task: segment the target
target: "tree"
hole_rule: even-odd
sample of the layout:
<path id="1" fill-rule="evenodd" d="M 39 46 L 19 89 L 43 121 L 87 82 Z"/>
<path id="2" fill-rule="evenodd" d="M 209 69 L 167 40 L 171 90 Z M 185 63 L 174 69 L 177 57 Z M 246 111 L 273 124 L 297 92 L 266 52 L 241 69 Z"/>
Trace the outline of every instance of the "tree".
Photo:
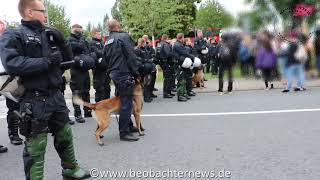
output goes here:
<path id="1" fill-rule="evenodd" d="M 68 16 L 66 15 L 65 8 L 62 6 L 57 5 L 53 4 L 49 1 L 47 1 L 48 5 L 48 11 L 49 21 L 49 26 L 54 28 L 57 29 L 63 33 L 65 37 L 69 35 L 71 31 L 70 28 L 70 20 Z"/>
<path id="2" fill-rule="evenodd" d="M 122 19 L 121 14 L 119 8 L 121 1 L 122 0 L 116 0 L 115 4 L 114 5 L 111 10 L 112 18 L 120 22 L 121 24 Z"/>
<path id="3" fill-rule="evenodd" d="M 198 28 L 205 29 L 209 28 L 212 29 L 219 29 L 227 27 L 233 24 L 234 20 L 233 16 L 225 10 L 221 4 L 220 4 L 215 0 L 207 0 L 204 4 L 203 3 L 197 13 L 196 18 L 195 24 Z"/>
<path id="4" fill-rule="evenodd" d="M 307 20 L 309 24 L 314 24 L 316 21 L 316 13 L 311 14 L 308 18 L 293 16 L 291 10 L 293 10 L 296 4 L 300 4 L 300 3 L 313 5 L 318 6 L 320 6 L 320 4 L 319 0 L 268 0 L 247 0 L 248 3 L 253 3 L 256 7 L 258 11 L 267 9 L 270 12 L 266 13 L 271 16 L 271 19 L 275 17 L 275 13 L 279 14 L 283 20 L 284 25 L 287 24 L 291 24 L 292 28 L 294 27 L 292 26 L 299 26 L 301 25 L 303 20 Z M 277 12 L 272 12 L 270 7 L 273 6 L 276 11 Z"/>
<path id="5" fill-rule="evenodd" d="M 177 32 L 187 32 L 192 27 L 195 16 L 196 8 L 194 4 L 195 0 L 181 1 L 183 0 L 164 0 L 160 1 L 156 0 L 121 0 L 118 5 L 121 19 L 121 22 L 124 29 L 132 33 L 134 38 L 136 39 L 144 34 L 152 35 L 160 35 L 166 33 L 172 36 L 175 36 Z"/>
<path id="6" fill-rule="evenodd" d="M 108 14 L 108 13 L 104 15 L 106 16 L 104 16 L 102 25 L 101 29 L 103 33 L 103 34 L 107 33 L 108 29 L 107 31 L 107 23 L 109 20 L 110 19 Z"/>
<path id="7" fill-rule="evenodd" d="M 237 22 L 238 22 L 238 26 L 246 28 L 250 28 L 247 30 L 251 31 L 255 31 L 259 30 L 260 26 L 261 28 L 263 24 L 263 18 L 261 16 L 261 11 L 255 10 L 251 11 L 245 12 L 239 14 Z M 244 27 L 248 25 L 250 26 L 248 27 Z M 246 24 L 247 23 L 249 24 Z"/>

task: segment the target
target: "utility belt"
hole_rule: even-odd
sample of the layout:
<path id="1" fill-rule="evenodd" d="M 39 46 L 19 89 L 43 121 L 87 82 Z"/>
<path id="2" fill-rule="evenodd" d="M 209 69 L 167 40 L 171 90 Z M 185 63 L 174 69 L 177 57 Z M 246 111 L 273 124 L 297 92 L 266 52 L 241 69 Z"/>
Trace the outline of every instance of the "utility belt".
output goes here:
<path id="1" fill-rule="evenodd" d="M 60 89 L 51 89 L 49 90 L 26 90 L 24 96 L 23 96 L 24 98 L 41 97 L 49 97 L 54 95 L 59 92 L 60 92 Z"/>

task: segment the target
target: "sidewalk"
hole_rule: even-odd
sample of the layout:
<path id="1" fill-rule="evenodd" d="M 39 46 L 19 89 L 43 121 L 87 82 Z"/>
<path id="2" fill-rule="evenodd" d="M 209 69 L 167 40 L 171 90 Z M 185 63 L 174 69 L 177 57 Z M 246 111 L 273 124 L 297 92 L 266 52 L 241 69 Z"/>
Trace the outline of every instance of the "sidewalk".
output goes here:
<path id="1" fill-rule="evenodd" d="M 265 86 L 263 80 L 261 79 L 253 79 L 239 78 L 234 80 L 234 82 L 233 87 L 234 91 L 239 91 L 258 90 L 264 90 Z M 210 80 L 205 82 L 205 88 L 202 89 L 198 88 L 194 88 L 194 91 L 198 93 L 208 93 L 217 92 L 218 88 L 218 79 L 213 79 L 215 80 Z M 314 79 L 312 80 L 306 80 L 306 88 L 308 89 L 314 87 L 320 87 L 320 79 Z M 156 87 L 159 91 L 155 92 L 156 95 L 162 95 L 163 91 L 163 82 L 158 82 L 160 83 L 156 83 Z M 279 81 L 275 81 L 274 84 L 274 88 L 279 90 L 280 93 L 280 89 L 284 89 L 285 86 Z M 65 93 L 65 97 L 70 99 L 72 94 L 69 86 L 67 86 Z M 90 91 L 91 98 L 94 98 L 95 91 L 92 87 Z M 227 81 L 225 81 L 224 85 L 224 89 L 226 92 L 227 86 Z M 111 95 L 115 94 L 114 93 L 114 87 L 113 84 L 111 88 L 112 90 Z M 295 87 L 296 83 L 295 81 L 292 86 Z"/>

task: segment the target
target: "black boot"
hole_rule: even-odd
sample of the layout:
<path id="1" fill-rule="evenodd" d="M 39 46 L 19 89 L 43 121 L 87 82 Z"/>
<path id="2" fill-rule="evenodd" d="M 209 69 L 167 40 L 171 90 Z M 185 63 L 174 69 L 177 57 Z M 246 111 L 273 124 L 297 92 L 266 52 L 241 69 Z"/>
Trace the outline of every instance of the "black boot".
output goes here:
<path id="1" fill-rule="evenodd" d="M 0 153 L 4 153 L 8 151 L 8 148 L 1 145 L 0 146 Z"/>
<path id="2" fill-rule="evenodd" d="M 84 113 L 84 117 L 87 118 L 91 118 L 92 116 L 91 111 L 89 110 L 85 110 Z"/>
<path id="3" fill-rule="evenodd" d="M 163 98 L 172 98 L 174 97 L 170 94 L 168 93 L 164 93 L 166 94 L 163 94 Z"/>
<path id="4" fill-rule="evenodd" d="M 78 123 L 85 123 L 85 119 L 80 115 L 81 116 L 76 116 L 75 119 Z"/>
<path id="5" fill-rule="evenodd" d="M 23 141 L 19 136 L 18 134 L 19 124 L 19 119 L 14 116 L 8 116 L 8 133 L 10 141 L 11 144 L 16 145 L 20 145 L 24 142 Z"/>
<path id="6" fill-rule="evenodd" d="M 188 99 L 186 97 L 182 96 L 178 96 L 178 102 L 186 102 Z"/>

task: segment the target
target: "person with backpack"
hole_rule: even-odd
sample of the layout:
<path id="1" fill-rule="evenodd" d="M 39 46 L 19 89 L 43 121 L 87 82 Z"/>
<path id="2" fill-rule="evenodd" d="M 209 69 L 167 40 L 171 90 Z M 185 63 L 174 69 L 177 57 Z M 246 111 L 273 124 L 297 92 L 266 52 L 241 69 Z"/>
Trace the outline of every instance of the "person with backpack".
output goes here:
<path id="1" fill-rule="evenodd" d="M 296 79 L 297 81 L 297 87 L 293 89 L 295 90 L 293 91 L 304 91 L 307 89 L 304 87 L 305 79 L 305 75 L 304 64 L 307 60 L 308 56 L 306 51 L 305 49 L 305 45 L 307 41 L 307 37 L 303 34 L 299 34 L 297 38 L 297 33 L 291 33 L 291 37 L 290 40 L 291 42 L 288 49 L 288 60 L 287 64 L 286 77 L 288 82 L 286 88 L 281 92 L 286 93 L 290 92 L 292 85 L 293 80 Z"/>
<path id="2" fill-rule="evenodd" d="M 223 79 L 225 71 L 229 72 L 228 73 L 228 93 L 232 93 L 233 87 L 233 69 L 235 65 L 237 56 L 236 49 L 236 44 L 233 39 L 234 35 L 229 33 L 225 33 L 221 35 L 221 40 L 218 46 L 218 50 L 219 68 L 219 75 L 218 73 L 219 79 L 219 87 L 218 91 L 222 96 L 223 92 Z"/>
<path id="3" fill-rule="evenodd" d="M 262 34 L 261 45 L 258 50 L 257 52 L 256 63 L 256 68 L 260 69 L 262 72 L 266 90 L 272 89 L 274 88 L 273 81 L 272 83 L 273 78 L 272 73 L 275 67 L 276 63 L 276 55 L 273 50 L 270 37 L 267 32 L 266 32 Z M 269 88 L 269 84 L 270 82 L 270 86 Z"/>

